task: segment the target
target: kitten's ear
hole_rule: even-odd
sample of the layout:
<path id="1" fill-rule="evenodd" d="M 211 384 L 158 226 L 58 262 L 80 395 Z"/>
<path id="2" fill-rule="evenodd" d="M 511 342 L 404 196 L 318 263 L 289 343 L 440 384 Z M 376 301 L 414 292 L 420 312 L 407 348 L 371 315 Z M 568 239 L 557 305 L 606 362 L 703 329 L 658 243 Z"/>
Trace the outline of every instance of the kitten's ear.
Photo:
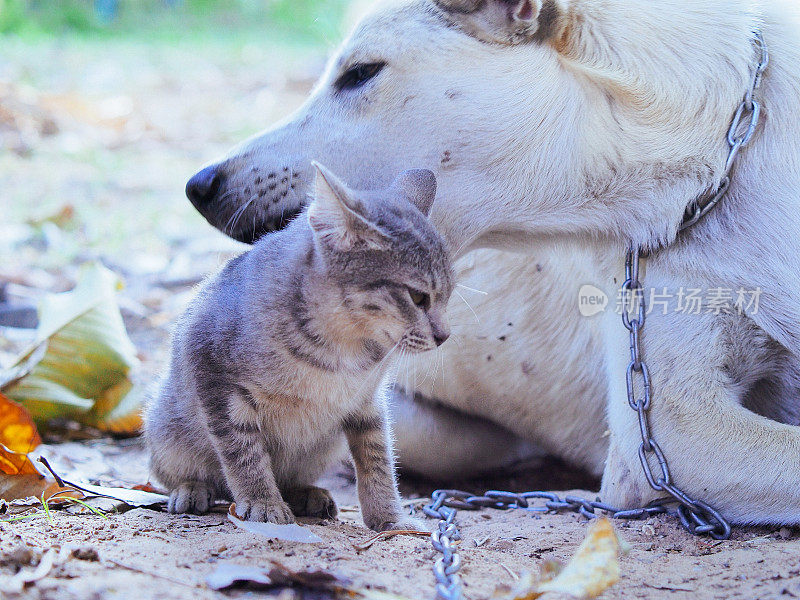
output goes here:
<path id="1" fill-rule="evenodd" d="M 307 217 L 310 226 L 319 240 L 328 245 L 342 249 L 354 246 L 360 243 L 379 247 L 384 234 L 368 220 L 365 207 L 345 184 L 329 170 L 318 162 L 313 162 L 315 177 L 313 198 L 308 210 Z"/>
<path id="2" fill-rule="evenodd" d="M 401 194 L 414 204 L 425 216 L 429 216 L 435 197 L 437 188 L 437 184 L 435 176 L 432 171 L 425 169 L 413 169 L 402 172 L 394 181 L 393 186 L 401 192 Z"/>

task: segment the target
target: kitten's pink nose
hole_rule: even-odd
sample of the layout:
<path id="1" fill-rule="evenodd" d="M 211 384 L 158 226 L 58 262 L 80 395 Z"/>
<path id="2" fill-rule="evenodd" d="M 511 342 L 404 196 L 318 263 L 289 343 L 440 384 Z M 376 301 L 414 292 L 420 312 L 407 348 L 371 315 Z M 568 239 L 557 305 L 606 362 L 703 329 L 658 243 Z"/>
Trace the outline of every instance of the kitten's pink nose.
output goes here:
<path id="1" fill-rule="evenodd" d="M 432 336 L 437 346 L 441 346 L 450 336 L 450 332 L 447 320 L 444 315 L 439 309 L 435 307 L 428 312 Z"/>

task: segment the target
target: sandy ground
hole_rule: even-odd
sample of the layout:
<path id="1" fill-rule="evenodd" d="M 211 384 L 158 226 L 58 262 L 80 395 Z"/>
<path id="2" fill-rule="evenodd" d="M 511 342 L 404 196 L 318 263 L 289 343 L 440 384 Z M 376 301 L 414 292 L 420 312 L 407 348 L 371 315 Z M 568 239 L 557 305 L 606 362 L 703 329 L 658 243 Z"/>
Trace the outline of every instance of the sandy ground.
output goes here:
<path id="1" fill-rule="evenodd" d="M 35 299 L 41 293 L 72 286 L 79 263 L 99 259 L 119 272 L 127 285 L 121 297 L 124 318 L 145 365 L 136 378 L 145 385 L 161 367 L 169 326 L 191 292 L 191 285 L 238 247 L 208 227 L 181 195 L 185 180 L 195 169 L 237 141 L 287 113 L 303 99 L 322 63 L 319 53 L 291 54 L 251 40 L 221 45 L 149 46 L 106 40 L 101 45 L 58 40 L 27 43 L 4 40 L 0 68 L 0 180 L 6 217 L 0 225 L 0 280 L 14 283 L 6 290 L 14 300 Z M 313 546 L 269 541 L 233 527 L 222 512 L 200 517 L 180 517 L 141 508 L 103 518 L 57 511 L 52 525 L 42 516 L 26 521 L 0 524 L 0 578 L 7 577 L 51 547 L 81 550 L 18 596 L 27 599 L 168 599 L 251 597 L 257 592 L 212 592 L 204 586 L 205 577 L 220 564 L 264 565 L 274 558 L 295 569 L 329 569 L 359 584 L 416 598 L 431 598 L 433 552 L 425 539 L 397 537 L 358 553 L 352 546 L 371 535 L 360 523 L 352 483 L 346 475 L 334 473 L 325 479 L 343 510 L 337 523 L 307 523 L 325 542 Z M 800 535 L 791 529 L 736 529 L 732 541 L 718 542 L 690 537 L 670 518 L 616 524 L 633 550 L 622 560 L 622 580 L 605 598 L 743 599 L 800 598 Z M 496 587 L 550 559 L 567 560 L 583 537 L 586 521 L 575 515 L 487 511 L 460 514 L 466 593 L 472 599 L 489 597 Z M 60 471 L 105 484 L 139 484 L 147 481 L 146 458 L 138 442 L 98 440 L 51 448 Z M 483 481 L 456 484 L 476 492 L 491 488 L 516 490 L 590 488 L 597 484 L 559 464 L 548 463 L 538 468 Z M 0 360 L 26 341 L 24 332 L 0 331 Z M 428 494 L 435 485 L 428 482 L 403 482 L 406 498 Z"/>
<path id="2" fill-rule="evenodd" d="M 28 599 L 169 599 L 252 597 L 260 592 L 237 590 L 217 593 L 206 588 L 205 578 L 221 564 L 267 566 L 272 559 L 298 570 L 325 570 L 351 580 L 358 587 L 384 590 L 410 598 L 431 598 L 433 587 L 431 568 L 435 555 L 427 538 L 396 537 L 359 552 L 352 546 L 373 535 L 360 522 L 353 483 L 346 468 L 339 468 L 325 478 L 324 485 L 333 491 L 342 512 L 337 522 L 302 521 L 324 541 L 313 545 L 274 541 L 238 529 L 225 518 L 224 507 L 206 516 L 174 516 L 155 510 L 139 508 L 111 515 L 108 520 L 92 515 L 55 512 L 53 525 L 42 515 L 28 521 L 0 524 L 0 577 L 11 574 L 19 563 L 19 548 L 33 548 L 33 560 L 48 548 L 71 548 L 79 551 L 17 597 Z M 800 538 L 795 531 L 736 530 L 731 541 L 720 542 L 688 536 L 669 516 L 640 521 L 614 523 L 623 539 L 631 545 L 631 551 L 622 558 L 622 579 L 604 598 L 743 599 L 800 598 Z M 499 585 L 510 585 L 521 572 L 534 571 L 546 560 L 567 561 L 585 534 L 586 520 L 576 515 L 484 510 L 458 513 L 463 539 L 458 546 L 464 561 L 462 573 L 468 598 L 489 598 Z M 110 485 L 141 483 L 147 477 L 145 453 L 137 441 L 117 442 L 101 440 L 55 446 L 45 451 L 61 474 L 81 474 L 94 481 Z M 548 479 L 546 468 L 491 480 L 457 484 L 476 490 L 500 486 L 520 491 L 541 485 Z M 430 483 L 405 481 L 402 488 L 406 499 L 429 493 Z M 580 475 L 560 466 L 557 477 L 578 479 Z"/>

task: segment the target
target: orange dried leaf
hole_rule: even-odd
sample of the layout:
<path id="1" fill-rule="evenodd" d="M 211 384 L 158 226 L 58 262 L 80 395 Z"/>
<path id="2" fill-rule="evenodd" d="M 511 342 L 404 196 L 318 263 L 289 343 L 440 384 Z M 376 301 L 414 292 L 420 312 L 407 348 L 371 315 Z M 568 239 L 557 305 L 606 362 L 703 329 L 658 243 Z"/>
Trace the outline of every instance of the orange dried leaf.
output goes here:
<path id="1" fill-rule="evenodd" d="M 28 474 L 8 475 L 0 473 L 0 499 L 8 501 L 32 497 L 41 498 L 43 495 L 45 499 L 49 498 L 55 494 L 63 492 L 60 496 L 67 495 L 79 498 L 83 497 L 83 494 L 69 488 L 60 487 L 54 480 L 45 477 L 39 474 Z"/>
<path id="2" fill-rule="evenodd" d="M 38 475 L 38 471 L 26 455 L 34 449 L 41 443 L 41 439 L 31 416 L 23 407 L 0 394 L 0 445 L 0 472 L 9 475 Z"/>

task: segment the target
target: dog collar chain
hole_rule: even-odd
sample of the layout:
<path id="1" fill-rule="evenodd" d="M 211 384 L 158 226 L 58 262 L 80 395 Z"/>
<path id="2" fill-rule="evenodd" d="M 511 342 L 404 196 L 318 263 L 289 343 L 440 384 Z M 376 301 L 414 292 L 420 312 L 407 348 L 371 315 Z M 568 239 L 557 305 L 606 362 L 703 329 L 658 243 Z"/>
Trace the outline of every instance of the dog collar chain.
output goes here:
<path id="1" fill-rule="evenodd" d="M 725 196 L 730 186 L 732 169 L 740 151 L 749 144 L 758 124 L 761 113 L 761 105 L 754 97 L 761 84 L 763 74 L 769 63 L 769 53 L 761 31 L 756 31 L 754 39 L 759 56 L 750 86 L 735 113 L 727 134 L 727 139 L 729 150 L 725 165 L 724 174 L 717 188 L 691 202 L 687 208 L 679 230 L 682 231 L 694 225 L 716 206 Z"/>
<path id="2" fill-rule="evenodd" d="M 649 420 L 652 391 L 649 372 L 641 351 L 641 340 L 646 318 L 646 306 L 643 288 L 639 278 L 641 255 L 640 248 L 631 246 L 626 256 L 625 269 L 626 279 L 622 286 L 622 322 L 629 333 L 630 345 L 630 360 L 626 373 L 626 386 L 628 405 L 637 413 L 641 438 L 639 457 L 643 472 L 651 488 L 669 495 L 657 503 L 677 503 L 677 514 L 683 526 L 694 535 L 709 534 L 717 540 L 728 539 L 731 532 L 730 525 L 719 512 L 705 502 L 692 498 L 673 483 L 666 456 L 652 435 Z M 732 170 L 740 151 L 750 143 L 759 122 L 761 107 L 755 96 L 769 62 L 769 52 L 761 32 L 757 31 L 754 36 L 758 59 L 750 85 L 734 115 L 727 134 L 729 148 L 724 175 L 717 189 L 710 194 L 694 201 L 687 209 L 680 231 L 688 229 L 710 212 L 726 194 L 730 186 Z M 637 398 L 635 380 L 642 389 L 642 395 Z"/>

